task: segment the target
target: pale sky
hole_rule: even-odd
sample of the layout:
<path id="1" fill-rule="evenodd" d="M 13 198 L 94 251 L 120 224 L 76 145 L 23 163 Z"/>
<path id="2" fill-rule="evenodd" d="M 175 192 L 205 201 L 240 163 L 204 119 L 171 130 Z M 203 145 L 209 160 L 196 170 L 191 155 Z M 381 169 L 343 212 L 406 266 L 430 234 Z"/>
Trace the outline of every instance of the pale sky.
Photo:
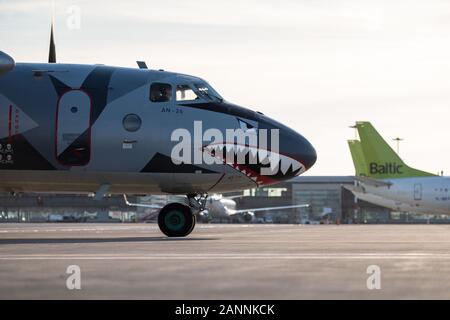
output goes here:
<path id="1" fill-rule="evenodd" d="M 390 140 L 398 136 L 405 139 L 401 146 L 401 155 L 408 164 L 423 170 L 450 172 L 450 2 L 442 0 L 342 0 L 173 0 L 165 1 L 143 0 L 129 1 L 107 0 L 56 0 L 56 36 L 58 61 L 69 63 L 96 63 L 135 67 L 135 60 L 145 60 L 150 67 L 195 75 L 206 79 L 229 101 L 257 110 L 290 126 L 310 140 L 318 152 L 318 161 L 307 175 L 353 175 L 354 171 L 346 140 L 354 137 L 354 131 L 347 127 L 358 120 L 371 121 L 383 136 Z M 14 57 L 17 62 L 45 62 L 48 55 L 49 30 L 51 18 L 51 0 L 0 0 L 0 49 Z M 68 29 L 71 5 L 81 10 L 80 29 Z"/>

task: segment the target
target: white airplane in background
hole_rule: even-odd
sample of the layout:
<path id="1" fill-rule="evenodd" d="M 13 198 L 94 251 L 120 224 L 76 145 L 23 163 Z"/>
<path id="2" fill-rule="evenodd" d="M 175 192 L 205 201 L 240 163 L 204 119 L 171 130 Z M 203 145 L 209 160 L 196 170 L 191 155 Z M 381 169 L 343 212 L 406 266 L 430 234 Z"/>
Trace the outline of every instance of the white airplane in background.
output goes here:
<path id="1" fill-rule="evenodd" d="M 450 178 L 439 176 L 409 167 L 403 161 L 377 132 L 370 122 L 357 122 L 355 126 L 361 139 L 348 141 L 356 172 L 357 187 L 345 187 L 353 192 L 357 198 L 379 205 L 400 211 L 424 214 L 450 214 Z"/>
<path id="2" fill-rule="evenodd" d="M 303 204 L 284 206 L 255 208 L 236 210 L 236 204 L 235 197 L 223 197 L 222 195 L 214 194 L 208 198 L 205 210 L 199 213 L 200 218 L 205 221 L 209 221 L 214 220 L 231 222 L 236 221 L 249 223 L 255 221 L 255 213 L 258 212 L 293 209 L 294 208 L 304 208 L 309 207 L 309 204 Z M 154 209 L 160 209 L 163 207 L 159 205 L 136 203 L 130 203 L 124 194 L 125 203 L 130 206 L 140 207 Z"/>

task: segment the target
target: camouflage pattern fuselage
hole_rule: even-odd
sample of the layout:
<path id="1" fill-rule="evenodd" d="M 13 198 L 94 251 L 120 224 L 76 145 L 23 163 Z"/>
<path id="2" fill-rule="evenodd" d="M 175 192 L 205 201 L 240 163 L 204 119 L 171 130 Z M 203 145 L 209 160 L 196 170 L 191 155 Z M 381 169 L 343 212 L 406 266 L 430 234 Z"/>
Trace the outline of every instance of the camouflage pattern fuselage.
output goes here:
<path id="1" fill-rule="evenodd" d="M 183 194 L 231 191 L 252 188 L 288 179 L 305 171 L 315 162 L 316 156 L 313 148 L 306 139 L 292 130 L 256 112 L 219 100 L 198 99 L 194 101 L 176 101 L 176 85 L 207 84 L 203 79 L 169 72 L 142 69 L 121 68 L 98 65 L 38 64 L 26 64 L 18 63 L 12 71 L 0 77 L 0 191 L 15 192 L 46 192 L 79 193 L 96 192 L 101 185 L 109 185 L 109 193 L 159 194 L 164 193 Z M 203 131 L 214 127 L 225 134 L 225 129 L 240 129 L 244 122 L 248 128 L 280 129 L 280 156 L 279 173 L 264 178 L 260 173 L 261 164 L 238 165 L 227 163 L 204 164 L 177 164 L 172 161 L 171 153 L 178 141 L 172 141 L 171 136 L 175 129 L 184 128 L 194 135 L 194 121 L 201 121 Z M 172 100 L 163 102 L 155 102 L 150 100 L 150 86 L 155 83 L 171 84 L 172 88 Z"/>

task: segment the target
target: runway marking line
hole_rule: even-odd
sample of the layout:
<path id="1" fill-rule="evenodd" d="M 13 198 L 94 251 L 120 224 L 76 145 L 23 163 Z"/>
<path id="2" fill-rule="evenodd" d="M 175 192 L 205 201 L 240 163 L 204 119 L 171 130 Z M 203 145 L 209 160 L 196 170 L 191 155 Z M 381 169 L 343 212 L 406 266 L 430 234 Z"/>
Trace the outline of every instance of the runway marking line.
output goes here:
<path id="1" fill-rule="evenodd" d="M 235 260 L 258 259 L 302 260 L 365 260 L 382 259 L 387 260 L 420 259 L 439 259 L 446 260 L 450 259 L 450 254 L 422 253 L 365 253 L 355 254 L 351 253 L 333 254 L 279 254 L 269 253 L 265 254 L 261 253 L 255 254 L 250 253 L 248 254 L 165 254 L 143 255 L 113 255 L 109 254 L 105 255 L 89 254 L 66 254 L 44 255 L 0 255 L 0 260 L 92 260 L 219 260 Z"/>

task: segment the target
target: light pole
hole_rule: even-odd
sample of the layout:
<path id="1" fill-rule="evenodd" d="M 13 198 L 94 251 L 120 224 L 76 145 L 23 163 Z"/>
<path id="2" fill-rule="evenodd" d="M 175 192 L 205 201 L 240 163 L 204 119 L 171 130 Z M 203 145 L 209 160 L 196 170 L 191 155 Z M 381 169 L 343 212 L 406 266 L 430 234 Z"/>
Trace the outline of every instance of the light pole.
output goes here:
<path id="1" fill-rule="evenodd" d="M 397 137 L 398 138 L 394 138 L 393 141 L 396 141 L 397 151 L 398 156 L 400 153 L 400 142 L 403 141 L 404 141 L 404 139 Z"/>
<path id="2" fill-rule="evenodd" d="M 355 129 L 355 140 L 358 140 L 358 134 L 357 125 L 351 125 L 353 126 L 349 126 L 349 128 L 354 129 Z"/>

